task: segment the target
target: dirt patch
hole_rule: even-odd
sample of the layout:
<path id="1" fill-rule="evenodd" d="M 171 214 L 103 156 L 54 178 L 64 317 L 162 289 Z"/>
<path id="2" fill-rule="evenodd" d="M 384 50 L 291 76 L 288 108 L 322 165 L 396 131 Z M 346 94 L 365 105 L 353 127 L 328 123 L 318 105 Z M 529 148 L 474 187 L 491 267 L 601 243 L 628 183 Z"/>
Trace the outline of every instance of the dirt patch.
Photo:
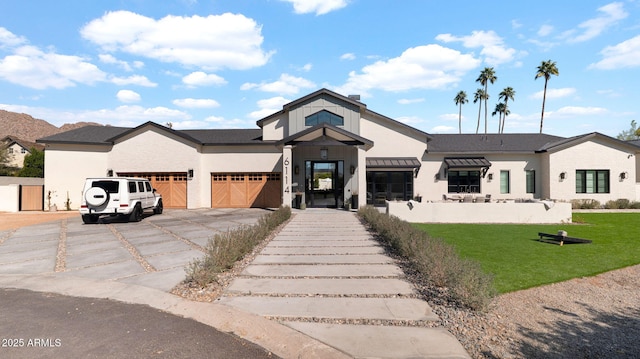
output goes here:
<path id="1" fill-rule="evenodd" d="M 78 217 L 81 215 L 76 211 L 60 211 L 58 212 L 0 212 L 0 230 L 7 230 L 16 229 L 25 226 L 42 223 L 60 220 L 62 219 Z"/>

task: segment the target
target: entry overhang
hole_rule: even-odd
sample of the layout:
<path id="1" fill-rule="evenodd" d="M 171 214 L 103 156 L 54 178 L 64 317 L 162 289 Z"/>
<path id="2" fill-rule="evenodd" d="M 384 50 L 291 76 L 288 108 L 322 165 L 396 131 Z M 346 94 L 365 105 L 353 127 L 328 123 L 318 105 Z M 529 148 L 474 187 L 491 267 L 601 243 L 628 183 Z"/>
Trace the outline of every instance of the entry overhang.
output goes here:
<path id="1" fill-rule="evenodd" d="M 367 169 L 394 169 L 399 170 L 403 169 L 412 170 L 420 167 L 421 163 L 419 159 L 415 157 L 367 157 L 366 160 L 366 165 Z"/>
<path id="2" fill-rule="evenodd" d="M 290 145 L 294 146 L 299 144 L 318 145 L 329 144 L 334 145 L 363 146 L 367 150 L 373 147 L 373 141 L 370 140 L 330 124 L 322 123 L 304 130 L 281 140 L 275 143 L 279 146 Z"/>

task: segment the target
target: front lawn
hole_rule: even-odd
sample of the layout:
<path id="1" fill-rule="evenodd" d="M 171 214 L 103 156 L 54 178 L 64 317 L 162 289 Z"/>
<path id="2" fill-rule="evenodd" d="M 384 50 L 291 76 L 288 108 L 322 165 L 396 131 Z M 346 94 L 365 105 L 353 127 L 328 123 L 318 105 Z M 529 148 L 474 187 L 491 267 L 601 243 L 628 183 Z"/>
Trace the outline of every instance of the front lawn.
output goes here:
<path id="1" fill-rule="evenodd" d="M 573 217 L 574 224 L 535 225 L 497 224 L 413 224 L 418 228 L 425 231 L 432 237 L 440 237 L 454 246 L 461 256 L 472 258 L 481 263 L 483 270 L 494 275 L 496 289 L 501 293 L 509 292 L 580 277 L 595 275 L 604 272 L 640 263 L 640 213 L 575 213 Z M 569 236 L 593 240 L 592 244 L 572 244 L 561 246 L 537 241 L 539 231 L 554 234 L 559 230 L 566 230 Z"/>

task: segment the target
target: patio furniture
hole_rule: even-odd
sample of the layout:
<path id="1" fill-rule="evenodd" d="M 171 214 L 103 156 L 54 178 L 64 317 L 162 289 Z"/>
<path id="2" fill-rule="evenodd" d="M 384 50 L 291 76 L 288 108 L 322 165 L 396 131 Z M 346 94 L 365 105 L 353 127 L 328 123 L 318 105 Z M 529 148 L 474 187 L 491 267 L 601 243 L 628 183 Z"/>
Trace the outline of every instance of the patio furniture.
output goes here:
<path id="1" fill-rule="evenodd" d="M 463 198 L 463 203 L 473 203 L 473 196 L 469 195 L 465 195 Z"/>
<path id="2" fill-rule="evenodd" d="M 487 203 L 491 202 L 491 194 L 486 194 L 485 197 L 484 202 Z"/>

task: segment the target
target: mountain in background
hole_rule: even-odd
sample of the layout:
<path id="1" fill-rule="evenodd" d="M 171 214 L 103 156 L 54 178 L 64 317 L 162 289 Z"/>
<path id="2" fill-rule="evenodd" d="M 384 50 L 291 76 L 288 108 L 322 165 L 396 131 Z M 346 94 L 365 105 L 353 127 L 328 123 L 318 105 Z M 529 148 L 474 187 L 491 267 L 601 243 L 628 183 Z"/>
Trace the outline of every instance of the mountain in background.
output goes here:
<path id="1" fill-rule="evenodd" d="M 80 122 L 72 124 L 65 124 L 61 127 L 57 127 L 44 120 L 34 118 L 28 114 L 11 112 L 0 109 L 0 139 L 8 135 L 17 137 L 22 140 L 33 142 L 40 138 L 60 133 L 89 125 L 99 125 L 101 124 L 90 122 Z"/>

